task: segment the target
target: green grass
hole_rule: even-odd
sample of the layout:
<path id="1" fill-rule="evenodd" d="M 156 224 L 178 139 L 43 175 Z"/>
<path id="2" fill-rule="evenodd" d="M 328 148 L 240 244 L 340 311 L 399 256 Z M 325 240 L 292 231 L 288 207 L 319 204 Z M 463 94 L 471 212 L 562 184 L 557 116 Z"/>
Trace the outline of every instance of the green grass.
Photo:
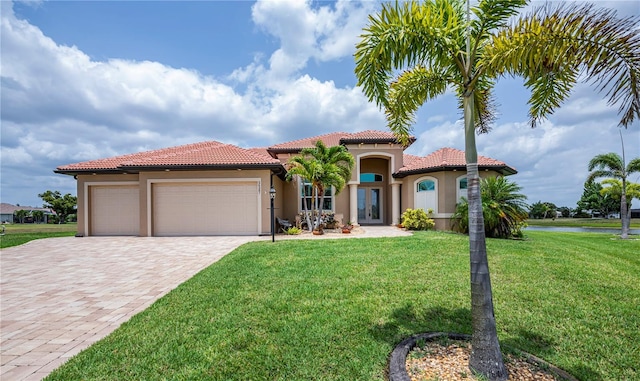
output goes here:
<path id="1" fill-rule="evenodd" d="M 389 353 L 400 340 L 416 332 L 435 331 L 470 333 L 468 244 L 466 236 L 437 232 L 421 232 L 412 237 L 338 240 L 294 240 L 251 243 L 243 246 L 193 277 L 115 331 L 56 370 L 48 380 L 384 380 Z M 582 380 L 640 380 L 640 240 L 622 241 L 609 234 L 531 232 L 526 233 L 528 240 L 488 240 L 498 328 L 502 344 L 530 352 L 566 370 Z"/>
<path id="2" fill-rule="evenodd" d="M 554 220 L 549 218 L 547 219 L 528 219 L 526 224 L 533 226 L 546 226 L 569 227 L 579 227 L 614 228 L 621 229 L 621 219 L 603 219 L 581 218 L 558 218 Z M 640 228 L 640 219 L 635 218 L 631 220 L 630 228 Z"/>
<path id="3" fill-rule="evenodd" d="M 5 235 L 0 237 L 0 248 L 10 247 L 20 245 L 33 240 L 37 239 L 68 236 L 74 236 L 77 231 L 77 223 L 68 223 L 66 224 L 5 224 Z"/>

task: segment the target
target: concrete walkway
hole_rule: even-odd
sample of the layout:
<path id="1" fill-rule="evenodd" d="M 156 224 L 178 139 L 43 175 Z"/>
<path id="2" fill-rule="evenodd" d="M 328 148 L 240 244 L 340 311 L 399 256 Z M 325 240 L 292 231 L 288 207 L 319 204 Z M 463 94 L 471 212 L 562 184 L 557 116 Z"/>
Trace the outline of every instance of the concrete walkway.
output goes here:
<path id="1" fill-rule="evenodd" d="M 1 310 L 0 353 L 0 380 L 40 380 L 71 357 L 112 332 L 124 322 L 197 273 L 246 242 L 271 239 L 271 237 L 186 237 L 164 238 L 126 237 L 69 237 L 38 240 L 16 247 L 0 250 L 0 306 Z M 410 234 L 394 227 L 367 227 L 358 229 L 351 234 L 330 233 L 320 236 L 305 234 L 298 236 L 277 235 L 275 240 L 298 239 L 361 238 L 406 235 Z"/>

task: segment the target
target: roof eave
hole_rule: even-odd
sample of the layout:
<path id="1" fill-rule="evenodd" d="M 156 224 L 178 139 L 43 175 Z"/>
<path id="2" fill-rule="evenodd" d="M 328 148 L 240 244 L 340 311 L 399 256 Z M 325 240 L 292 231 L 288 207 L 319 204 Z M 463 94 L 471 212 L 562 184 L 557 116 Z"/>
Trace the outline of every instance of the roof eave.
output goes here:
<path id="1" fill-rule="evenodd" d="M 128 165 L 119 167 L 121 171 L 133 171 L 137 172 L 144 171 L 181 171 L 204 170 L 235 170 L 258 169 L 266 169 L 275 170 L 284 169 L 281 163 L 264 163 L 262 164 L 211 164 L 195 165 L 193 164 L 185 165 Z"/>
<path id="2" fill-rule="evenodd" d="M 351 144 L 361 144 L 359 143 L 368 144 L 390 144 L 388 143 L 397 144 L 402 144 L 397 139 L 393 138 L 370 138 L 372 139 L 353 138 L 346 137 L 340 139 L 340 144 L 344 145 Z M 406 148 L 413 144 L 416 140 L 416 137 L 409 137 L 407 145 L 403 148 Z"/>
<path id="3" fill-rule="evenodd" d="M 399 172 L 393 174 L 393 178 L 403 178 L 412 175 L 430 173 L 446 171 L 466 171 L 466 166 L 439 166 L 441 167 L 425 168 L 412 170 Z M 501 166 L 479 166 L 477 170 L 492 170 L 497 172 L 505 176 L 517 174 L 517 171 L 513 168 L 506 165 Z"/>

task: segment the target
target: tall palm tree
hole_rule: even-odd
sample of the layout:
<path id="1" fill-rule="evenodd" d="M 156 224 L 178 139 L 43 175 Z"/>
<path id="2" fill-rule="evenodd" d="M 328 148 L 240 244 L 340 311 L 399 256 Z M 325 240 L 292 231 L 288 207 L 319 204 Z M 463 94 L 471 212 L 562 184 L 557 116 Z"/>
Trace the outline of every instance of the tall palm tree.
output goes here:
<path id="1" fill-rule="evenodd" d="M 588 170 L 592 171 L 588 176 L 587 181 L 592 181 L 598 178 L 605 177 L 613 179 L 617 179 L 621 181 L 620 194 L 620 214 L 622 227 L 621 238 L 626 239 L 628 238 L 630 222 L 630 209 L 627 202 L 627 179 L 633 172 L 640 172 L 640 158 L 632 159 L 626 166 L 624 158 L 615 153 L 608 153 L 595 156 L 589 163 Z"/>
<path id="2" fill-rule="evenodd" d="M 519 235 L 522 224 L 528 217 L 526 200 L 527 196 L 519 192 L 523 189 L 514 182 L 510 181 L 504 177 L 490 177 L 481 180 L 481 195 L 483 212 L 485 235 L 489 237 L 500 238 L 506 238 Z M 469 228 L 468 217 L 468 201 L 465 197 L 457 206 L 453 218 L 458 221 L 459 227 L 463 232 L 467 233 Z"/>
<path id="3" fill-rule="evenodd" d="M 470 368 L 492 380 L 505 380 L 507 376 L 497 337 L 487 256 L 480 194 L 475 133 L 488 131 L 495 116 L 495 106 L 492 96 L 495 80 L 506 75 L 524 77 L 526 86 L 531 89 L 529 117 L 532 126 L 554 111 L 568 96 L 579 75 L 606 92 L 611 103 L 618 104 L 622 126 L 629 126 L 640 114 L 640 33 L 637 27 L 637 18 L 618 19 L 613 11 L 578 5 L 541 8 L 508 24 L 508 20 L 519 13 L 527 0 L 481 0 L 471 9 L 468 0 L 427 0 L 422 3 L 411 1 L 383 5 L 379 12 L 371 16 L 356 48 L 356 77 L 366 96 L 385 111 L 390 129 L 403 141 L 407 141 L 416 110 L 425 102 L 445 93 L 451 87 L 459 97 L 459 108 L 463 111 L 469 206 L 472 328 L 473 332 Z"/>

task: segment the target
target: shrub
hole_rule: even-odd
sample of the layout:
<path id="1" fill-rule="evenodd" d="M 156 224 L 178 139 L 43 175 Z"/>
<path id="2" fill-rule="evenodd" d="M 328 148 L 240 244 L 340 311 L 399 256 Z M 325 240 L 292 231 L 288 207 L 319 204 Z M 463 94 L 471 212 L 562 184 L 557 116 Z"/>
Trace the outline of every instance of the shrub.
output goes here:
<path id="1" fill-rule="evenodd" d="M 500 238 L 522 237 L 522 229 L 527 218 L 528 217 L 526 199 L 525 195 L 518 193 L 522 188 L 516 184 L 502 177 L 497 178 L 486 178 L 481 180 L 481 184 L 482 205 L 484 220 L 485 234 L 487 237 Z M 454 229 L 467 234 L 469 230 L 468 213 L 468 200 L 464 197 L 457 205 L 452 220 Z"/>
<path id="2" fill-rule="evenodd" d="M 401 216 L 402 225 L 407 229 L 412 230 L 427 230 L 432 229 L 435 225 L 434 220 L 429 217 L 432 212 L 430 209 L 428 214 L 422 209 L 407 209 Z"/>
<path id="3" fill-rule="evenodd" d="M 285 230 L 285 234 L 290 235 L 297 235 L 301 234 L 302 231 L 303 230 L 297 227 L 293 226 Z"/>

